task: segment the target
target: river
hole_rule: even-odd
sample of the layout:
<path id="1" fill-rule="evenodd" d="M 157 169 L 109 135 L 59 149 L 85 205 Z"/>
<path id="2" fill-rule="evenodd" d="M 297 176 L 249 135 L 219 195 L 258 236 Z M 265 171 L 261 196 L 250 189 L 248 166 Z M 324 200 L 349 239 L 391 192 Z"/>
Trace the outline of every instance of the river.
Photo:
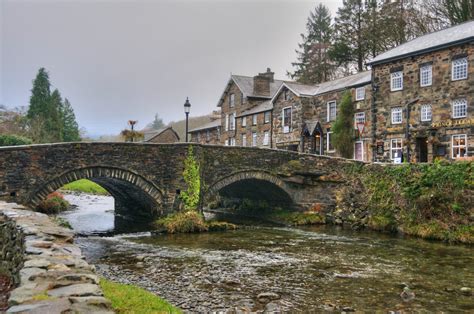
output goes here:
<path id="1" fill-rule="evenodd" d="M 374 232 L 359 232 L 328 226 L 293 228 L 260 225 L 252 226 L 233 231 L 198 234 L 152 235 L 148 232 L 110 235 L 114 222 L 112 197 L 82 195 L 66 195 L 67 200 L 78 207 L 74 210 L 66 212 L 61 215 L 69 221 L 77 232 L 88 235 L 78 237 L 78 242 L 89 262 L 96 265 L 98 273 L 108 278 L 125 283 L 133 283 L 157 294 L 186 311 L 200 312 L 219 311 L 233 312 L 237 310 L 252 311 L 268 310 L 295 311 L 348 311 L 357 310 L 474 312 L 474 297 L 462 294 L 460 287 L 474 287 L 474 252 L 472 247 L 393 236 Z M 406 284 L 415 295 L 405 302 L 400 295 Z"/>

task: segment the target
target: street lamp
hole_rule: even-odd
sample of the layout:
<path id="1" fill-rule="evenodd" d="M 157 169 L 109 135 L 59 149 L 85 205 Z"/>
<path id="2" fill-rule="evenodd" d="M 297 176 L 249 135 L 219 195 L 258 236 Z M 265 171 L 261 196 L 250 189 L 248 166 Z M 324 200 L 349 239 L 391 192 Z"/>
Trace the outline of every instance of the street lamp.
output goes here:
<path id="1" fill-rule="evenodd" d="M 188 141 L 188 119 L 191 105 L 189 101 L 188 96 L 184 105 L 184 109 L 186 116 L 186 133 L 185 137 L 187 143 Z"/>
<path id="2" fill-rule="evenodd" d="M 135 124 L 139 121 L 133 120 L 129 120 L 128 123 L 130 125 L 131 129 L 131 142 L 134 142 L 134 128 Z"/>

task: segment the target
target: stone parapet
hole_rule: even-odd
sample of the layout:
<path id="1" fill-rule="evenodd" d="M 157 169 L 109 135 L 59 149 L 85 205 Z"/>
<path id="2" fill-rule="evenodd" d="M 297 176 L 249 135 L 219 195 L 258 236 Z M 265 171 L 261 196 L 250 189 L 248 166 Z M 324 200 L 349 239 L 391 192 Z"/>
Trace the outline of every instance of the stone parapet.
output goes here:
<path id="1" fill-rule="evenodd" d="M 11 291 L 8 301 L 8 313 L 113 313 L 109 301 L 104 297 L 99 284 L 99 279 L 95 273 L 95 268 L 84 260 L 79 247 L 73 243 L 74 233 L 70 230 L 59 226 L 47 215 L 30 211 L 18 204 L 0 202 L 0 224 L 7 227 L 0 230 L 1 244 L 1 253 L 7 255 L 7 259 L 2 258 L 2 267 L 10 277 L 15 285 L 15 289 Z"/>

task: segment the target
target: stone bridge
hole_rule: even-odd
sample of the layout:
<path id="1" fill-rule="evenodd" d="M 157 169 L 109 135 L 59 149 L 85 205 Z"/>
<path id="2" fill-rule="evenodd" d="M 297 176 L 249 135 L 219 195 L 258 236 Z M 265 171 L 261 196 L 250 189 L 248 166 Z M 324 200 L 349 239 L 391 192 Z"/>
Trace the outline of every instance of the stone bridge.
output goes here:
<path id="1" fill-rule="evenodd" d="M 291 207 L 301 210 L 317 207 L 331 209 L 335 204 L 335 192 L 340 185 L 344 183 L 344 168 L 358 162 L 342 159 L 278 150 L 244 147 L 236 147 L 190 144 L 108 143 L 70 143 L 7 147 L 0 148 L 0 198 L 33 207 L 43 200 L 50 193 L 73 181 L 84 178 L 94 181 L 108 190 L 115 199 L 116 213 L 128 216 L 142 216 L 153 218 L 173 211 L 176 207 L 179 192 L 187 188 L 182 175 L 189 145 L 192 145 L 195 157 L 200 164 L 201 174 L 201 206 L 206 206 L 207 202 L 215 197 L 223 197 L 240 200 L 245 199 L 264 200 L 273 205 L 283 207 Z"/>

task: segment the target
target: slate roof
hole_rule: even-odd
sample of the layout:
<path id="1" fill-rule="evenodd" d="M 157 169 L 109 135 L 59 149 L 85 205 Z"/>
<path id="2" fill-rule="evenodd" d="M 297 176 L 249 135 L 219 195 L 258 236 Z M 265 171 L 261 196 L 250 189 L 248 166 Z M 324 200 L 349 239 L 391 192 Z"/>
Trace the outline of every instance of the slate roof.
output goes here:
<path id="1" fill-rule="evenodd" d="M 271 99 L 279 89 L 283 82 L 283 80 L 275 80 L 270 83 L 270 95 L 262 95 L 254 94 L 254 79 L 253 77 L 238 75 L 232 75 L 219 101 L 217 106 L 220 107 L 223 101 L 223 99 L 232 81 L 237 85 L 245 97 L 255 97 L 267 99 Z"/>
<path id="2" fill-rule="evenodd" d="M 216 120 L 209 122 L 205 124 L 192 129 L 187 132 L 190 133 L 203 130 L 211 129 L 216 128 L 220 126 L 221 126 L 221 119 L 216 119 Z"/>
<path id="3" fill-rule="evenodd" d="M 464 42 L 474 41 L 474 21 L 470 21 L 446 29 L 421 36 L 385 52 L 377 56 L 367 64 L 375 64 L 387 62 L 409 56 L 416 55 L 432 51 L 441 49 Z"/>
<path id="4" fill-rule="evenodd" d="M 241 112 L 241 114 L 236 117 L 239 117 L 246 116 L 254 114 L 263 112 L 268 111 L 273 109 L 273 104 L 271 100 L 267 100 L 256 106 L 252 108 L 245 111 Z"/>
<path id="5" fill-rule="evenodd" d="M 319 84 L 319 87 L 316 93 L 316 95 L 339 90 L 360 85 L 364 85 L 371 82 L 371 71 L 366 71 L 338 79 L 326 82 Z"/>
<path id="6" fill-rule="evenodd" d="M 307 96 L 315 95 L 319 87 L 318 85 L 307 85 L 294 82 L 285 82 L 284 84 L 291 90 L 296 93 L 300 95 L 309 95 Z"/>
<path id="7" fill-rule="evenodd" d="M 171 129 L 172 132 L 174 132 L 179 142 L 179 136 L 170 125 L 169 127 L 165 127 L 161 129 L 155 131 L 149 131 L 144 133 L 144 137 L 143 141 L 146 142 L 151 141 L 151 140 L 165 131 L 169 129 Z"/>

